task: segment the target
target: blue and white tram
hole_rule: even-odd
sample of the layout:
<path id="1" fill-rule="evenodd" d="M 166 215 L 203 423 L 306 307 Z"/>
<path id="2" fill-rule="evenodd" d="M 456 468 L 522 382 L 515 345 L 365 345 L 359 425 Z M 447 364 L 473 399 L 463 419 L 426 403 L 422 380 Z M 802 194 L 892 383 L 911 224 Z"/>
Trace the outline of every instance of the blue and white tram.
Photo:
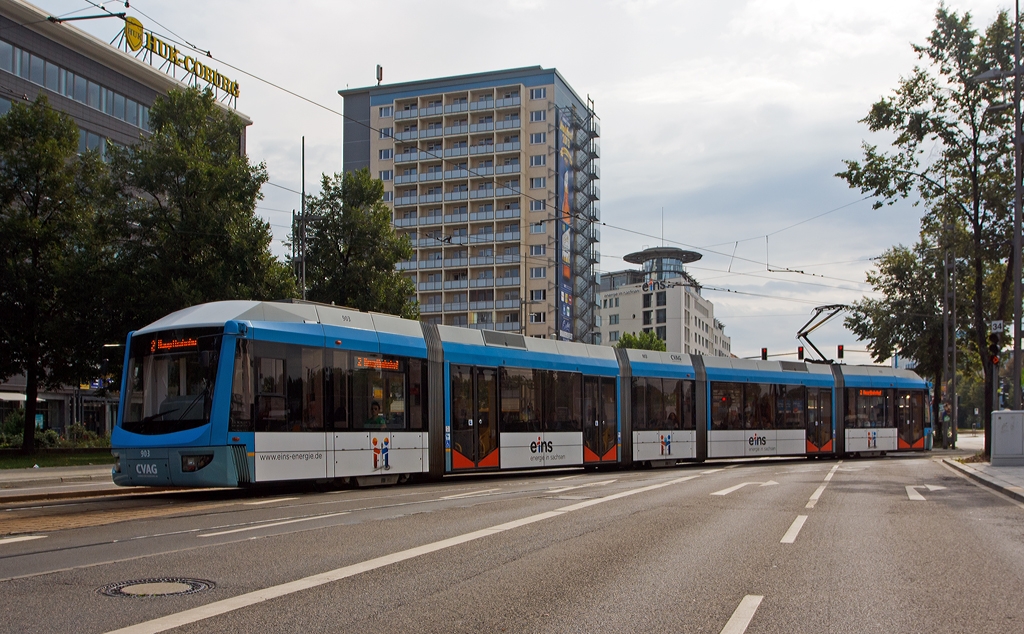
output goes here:
<path id="1" fill-rule="evenodd" d="M 119 417 L 110 441 L 117 460 L 113 478 L 119 485 L 236 486 L 292 480 L 338 480 L 388 484 L 420 473 L 434 478 L 460 472 L 571 466 L 673 465 L 680 461 L 756 456 L 834 455 L 922 449 L 927 426 L 927 385 L 912 373 L 884 368 L 753 361 L 631 350 L 531 338 L 516 334 L 440 326 L 314 303 L 230 301 L 199 305 L 172 314 L 128 336 Z"/>

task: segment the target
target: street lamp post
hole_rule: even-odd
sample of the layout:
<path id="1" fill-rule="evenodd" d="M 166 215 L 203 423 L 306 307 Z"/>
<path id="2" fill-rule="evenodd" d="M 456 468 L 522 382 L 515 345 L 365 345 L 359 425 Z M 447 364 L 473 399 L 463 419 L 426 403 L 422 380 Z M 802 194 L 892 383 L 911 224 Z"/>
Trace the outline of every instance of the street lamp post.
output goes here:
<path id="1" fill-rule="evenodd" d="M 1014 132 L 1013 136 L 1015 177 L 1014 184 L 1013 253 L 1014 309 L 1012 401 L 1014 410 L 1022 410 L 1021 374 L 1022 370 L 1021 345 L 1022 311 L 1022 182 L 1024 178 L 1024 164 L 1022 164 L 1022 142 L 1024 138 L 1022 131 L 1021 102 L 1021 59 L 1020 2 L 1016 0 L 1015 4 L 1014 69 L 1008 73 L 995 70 L 987 71 L 974 78 L 977 81 L 987 81 L 1012 76 L 1014 81 L 1013 101 L 1014 115 Z M 990 455 L 991 447 L 991 434 L 986 434 L 985 443 L 985 452 Z M 1001 109 L 998 105 L 991 109 Z"/>

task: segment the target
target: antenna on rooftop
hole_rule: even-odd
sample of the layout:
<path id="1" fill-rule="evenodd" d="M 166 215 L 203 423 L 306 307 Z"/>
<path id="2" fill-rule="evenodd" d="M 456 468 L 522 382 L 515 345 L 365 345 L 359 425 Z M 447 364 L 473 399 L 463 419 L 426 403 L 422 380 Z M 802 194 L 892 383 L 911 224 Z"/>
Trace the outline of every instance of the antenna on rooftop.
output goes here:
<path id="1" fill-rule="evenodd" d="M 379 63 L 376 67 L 376 73 L 377 85 L 380 86 L 383 78 L 383 67 Z"/>

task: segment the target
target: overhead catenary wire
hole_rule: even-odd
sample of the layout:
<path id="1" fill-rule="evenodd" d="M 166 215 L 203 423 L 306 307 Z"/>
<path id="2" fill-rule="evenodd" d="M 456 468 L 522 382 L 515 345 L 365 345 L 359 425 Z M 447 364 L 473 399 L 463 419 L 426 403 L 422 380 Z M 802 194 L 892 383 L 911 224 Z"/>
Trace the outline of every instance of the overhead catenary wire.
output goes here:
<path id="1" fill-rule="evenodd" d="M 212 54 L 210 50 L 201 48 L 192 44 L 140 10 L 136 4 L 135 10 L 172 34 L 157 33 L 161 38 L 190 49 L 242 74 L 282 92 L 373 132 L 381 133 L 381 129 L 375 127 L 366 122 L 358 120 L 274 82 L 248 71 Z M 726 255 L 707 247 L 701 247 L 675 240 L 664 240 L 662 236 L 653 235 L 601 221 L 592 221 L 597 225 L 610 229 L 659 240 L 683 247 L 698 249 L 717 255 Z M 558 218 L 557 210 L 548 204 L 547 198 L 539 198 L 520 190 L 517 194 L 528 200 L 543 202 L 546 211 L 544 220 L 553 220 Z M 863 201 L 866 197 L 861 199 L 822 213 L 767 234 L 773 235 Z M 460 161 L 417 148 L 417 150 L 443 163 L 461 165 Z M 496 184 L 500 181 L 497 175 L 483 175 L 467 166 L 466 170 L 469 177 L 487 179 Z M 787 270 L 785 272 L 824 278 L 858 284 L 864 283 L 799 271 Z M 268 181 L 267 184 L 295 194 L 301 194 L 296 190 Z M 732 255 L 736 259 L 760 265 L 767 264 L 749 258 L 737 257 Z M 115 15 L 100 4 L 87 0 L 89 4 Z M 813 283 L 796 280 L 786 280 L 790 283 L 818 285 Z M 581 219 L 578 212 L 571 215 L 577 219 Z M 746 276 L 753 274 L 737 273 Z"/>

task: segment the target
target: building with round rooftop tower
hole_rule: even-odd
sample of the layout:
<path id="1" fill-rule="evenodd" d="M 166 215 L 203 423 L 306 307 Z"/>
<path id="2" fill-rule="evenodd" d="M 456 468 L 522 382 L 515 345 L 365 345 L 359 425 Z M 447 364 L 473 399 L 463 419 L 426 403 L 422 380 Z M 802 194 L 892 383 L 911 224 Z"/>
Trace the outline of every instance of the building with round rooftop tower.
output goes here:
<path id="1" fill-rule="evenodd" d="M 700 253 L 673 247 L 650 247 L 627 255 L 622 259 L 641 268 L 602 274 L 600 289 L 600 314 L 598 331 L 602 345 L 616 345 L 623 333 L 653 332 L 666 343 L 666 349 L 671 352 L 730 357 L 731 353 L 731 339 L 724 334 L 724 325 L 714 317 L 714 305 L 702 296 L 700 283 L 686 271 L 685 266 L 702 258 Z"/>

